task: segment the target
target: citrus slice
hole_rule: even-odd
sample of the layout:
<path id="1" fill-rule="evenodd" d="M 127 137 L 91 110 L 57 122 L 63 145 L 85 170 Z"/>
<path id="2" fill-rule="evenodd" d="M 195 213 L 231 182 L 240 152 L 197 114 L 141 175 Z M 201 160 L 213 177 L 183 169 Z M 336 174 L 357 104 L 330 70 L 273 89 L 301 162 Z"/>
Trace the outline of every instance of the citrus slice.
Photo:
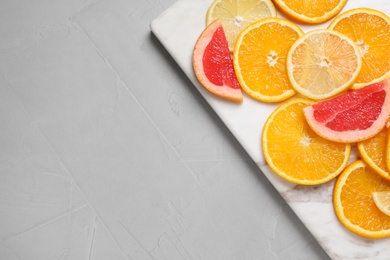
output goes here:
<path id="1" fill-rule="evenodd" d="M 347 11 L 341 14 L 334 19 L 328 27 L 328 28 L 342 33 L 352 39 L 357 45 L 360 51 L 363 60 L 363 64 L 361 72 L 354 82 L 353 88 L 360 88 L 369 84 L 380 81 L 390 76 L 390 17 L 380 11 L 367 8 L 358 8 Z"/>
<path id="2" fill-rule="evenodd" d="M 360 89 L 347 92 L 331 99 L 326 100 L 305 108 L 304 113 L 306 119 L 313 130 L 321 136 L 329 140 L 340 142 L 359 142 L 371 138 L 380 132 L 385 126 L 390 114 L 390 78 L 379 83 L 375 83 Z"/>
<path id="3" fill-rule="evenodd" d="M 333 142 L 322 138 L 313 132 L 306 122 L 302 110 L 303 108 L 313 104 L 313 101 L 300 98 L 294 98 L 285 102 L 276 108 L 267 120 L 264 126 L 262 136 L 262 147 L 265 159 L 269 166 L 276 174 L 285 179 L 296 184 L 313 185 L 324 183 L 336 177 L 347 166 L 351 151 L 351 145 Z"/>
<path id="4" fill-rule="evenodd" d="M 258 20 L 269 17 L 276 17 L 276 10 L 271 0 L 214 0 L 208 9 L 206 17 L 206 24 L 209 25 L 216 19 L 220 19 L 223 25 L 227 38 L 229 44 L 229 48 L 232 53 L 234 46 L 237 37 L 243 29 L 252 23 Z"/>
<path id="5" fill-rule="evenodd" d="M 267 18 L 258 21 L 245 28 L 240 34 L 237 39 L 233 56 L 234 66 L 237 77 L 244 91 L 252 97 L 258 100 L 266 102 L 276 102 L 284 100 L 296 94 L 287 76 L 286 65 L 286 59 L 288 51 L 291 46 L 303 33 L 301 29 L 290 21 L 278 18 Z"/>
<path id="6" fill-rule="evenodd" d="M 362 159 L 370 166 L 379 174 L 386 179 L 390 180 L 390 175 L 387 169 L 386 161 L 387 143 L 387 132 L 389 131 L 385 128 L 374 136 L 368 139 L 357 144 L 358 150 Z"/>
<path id="7" fill-rule="evenodd" d="M 288 76 L 295 90 L 308 98 L 319 100 L 328 98 L 334 96 L 350 87 L 360 72 L 362 65 L 361 57 L 358 48 L 354 42 L 340 33 L 324 29 L 320 29 L 309 32 L 294 43 L 288 53 L 287 60 L 287 64 Z"/>
<path id="8" fill-rule="evenodd" d="M 347 0 L 334 0 L 330 1 L 316 0 L 274 0 L 275 5 L 281 9 L 283 13 L 292 18 L 298 21 L 311 24 L 317 24 L 322 23 L 330 19 L 339 13 L 346 4 Z"/>
<path id="9" fill-rule="evenodd" d="M 386 191 L 382 192 L 374 192 L 373 195 L 373 199 L 375 204 L 378 208 L 381 211 L 385 214 L 390 217 L 390 191 Z"/>
<path id="10" fill-rule="evenodd" d="M 336 215 L 342 224 L 351 231 L 361 236 L 369 238 L 381 238 L 390 237 L 390 216 L 388 216 L 378 209 L 373 200 L 373 194 L 376 192 L 390 192 L 390 182 L 386 180 L 376 173 L 361 160 L 359 160 L 350 164 L 339 176 L 335 184 L 333 195 L 333 204 Z"/>
<path id="11" fill-rule="evenodd" d="M 390 125 L 389 127 L 390 119 L 387 123 L 386 127 L 387 131 L 387 135 L 388 135 L 385 151 L 385 163 L 387 167 L 387 169 L 389 172 L 390 174 Z"/>
<path id="12" fill-rule="evenodd" d="M 216 20 L 204 30 L 199 37 L 195 45 L 193 52 L 193 67 L 196 77 L 203 87 L 215 95 L 225 99 L 237 102 L 242 102 L 242 95 L 241 88 L 234 71 L 232 58 L 224 32 L 222 25 L 220 20 Z"/>

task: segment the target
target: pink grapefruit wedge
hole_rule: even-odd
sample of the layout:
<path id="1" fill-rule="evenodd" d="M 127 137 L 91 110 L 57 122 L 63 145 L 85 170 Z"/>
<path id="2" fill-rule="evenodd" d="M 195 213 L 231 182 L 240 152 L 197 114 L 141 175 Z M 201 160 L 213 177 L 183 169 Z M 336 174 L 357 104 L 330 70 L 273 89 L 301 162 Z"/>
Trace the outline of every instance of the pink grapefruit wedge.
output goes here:
<path id="1" fill-rule="evenodd" d="M 225 33 L 223 29 L 221 21 L 217 19 L 208 26 L 206 28 L 199 37 L 195 45 L 193 52 L 193 67 L 196 77 L 203 87 L 215 95 L 228 100 L 238 102 L 242 102 L 243 97 L 242 96 L 241 87 L 236 77 L 234 70 L 232 57 L 228 45 Z"/>
<path id="2" fill-rule="evenodd" d="M 369 85 L 360 89 L 347 92 L 331 99 L 320 102 L 304 108 L 304 114 L 307 121 L 314 132 L 326 139 L 338 142 L 347 143 L 351 143 L 365 140 L 372 137 L 381 131 L 385 126 L 390 114 L 390 78 L 381 82 Z"/>

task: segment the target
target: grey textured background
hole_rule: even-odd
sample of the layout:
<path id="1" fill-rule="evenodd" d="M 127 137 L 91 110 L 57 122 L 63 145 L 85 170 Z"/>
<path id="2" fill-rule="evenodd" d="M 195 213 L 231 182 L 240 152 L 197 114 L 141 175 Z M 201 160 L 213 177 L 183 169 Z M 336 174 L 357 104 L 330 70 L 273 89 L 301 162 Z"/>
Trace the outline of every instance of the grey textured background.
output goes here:
<path id="1" fill-rule="evenodd" d="M 23 259 L 272 259 L 327 259 L 327 256 L 196 90 L 150 31 L 149 23 L 176 1 L 172 0 L 81 0 L 55 1 L 3 0 L 0 9 L 0 208 L 0 259 L 10 260 Z"/>

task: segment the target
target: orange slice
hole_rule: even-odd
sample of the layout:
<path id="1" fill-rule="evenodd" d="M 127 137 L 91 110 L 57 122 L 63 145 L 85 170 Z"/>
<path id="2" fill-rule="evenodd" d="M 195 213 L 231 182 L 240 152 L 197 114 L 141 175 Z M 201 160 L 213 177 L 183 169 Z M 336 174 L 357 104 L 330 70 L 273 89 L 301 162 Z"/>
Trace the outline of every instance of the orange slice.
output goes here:
<path id="1" fill-rule="evenodd" d="M 295 90 L 308 98 L 319 100 L 328 98 L 340 93 L 350 87 L 360 72 L 362 65 L 361 57 L 358 49 L 354 42 L 342 34 L 337 32 L 324 29 L 320 29 L 309 32 L 294 43 L 289 51 L 287 58 L 287 64 L 288 76 Z"/>
<path id="2" fill-rule="evenodd" d="M 298 21 L 311 24 L 315 24 L 322 23 L 332 18 L 339 13 L 346 4 L 347 0 L 334 0 L 330 1 L 316 0 L 274 0 L 274 2 L 282 11 L 284 13 L 288 16 Z"/>
<path id="3" fill-rule="evenodd" d="M 343 13 L 336 17 L 331 23 L 328 28 L 342 33 L 350 38 L 355 42 L 359 49 L 363 60 L 363 64 L 361 72 L 354 82 L 353 88 L 360 88 L 369 84 L 380 81 L 390 76 L 390 17 L 380 11 L 366 8 L 356 8 Z"/>
<path id="4" fill-rule="evenodd" d="M 258 100 L 266 102 L 276 102 L 284 100 L 294 95 L 295 93 L 288 79 L 286 69 L 286 59 L 288 51 L 291 46 L 303 33 L 301 29 L 290 21 L 278 18 L 266 18 L 252 24 L 243 30 L 240 34 L 237 39 L 233 56 L 234 66 L 237 77 L 244 91 L 252 97 Z"/>
<path id="5" fill-rule="evenodd" d="M 390 174 L 390 125 L 389 127 L 390 120 L 389 120 L 386 126 L 388 138 L 387 139 L 385 151 L 385 163 L 388 171 Z"/>
<path id="6" fill-rule="evenodd" d="M 204 30 L 199 37 L 195 45 L 193 52 L 193 67 L 196 77 L 203 87 L 217 96 L 231 101 L 240 102 L 242 101 L 242 95 L 241 88 L 234 71 L 232 58 L 229 50 L 228 45 L 221 22 L 220 20 L 216 20 Z"/>
<path id="7" fill-rule="evenodd" d="M 314 131 L 321 136 L 329 140 L 348 143 L 357 142 L 369 139 L 379 133 L 385 126 L 390 116 L 390 78 L 384 81 L 370 85 L 360 89 L 347 92 L 331 99 L 326 100 L 305 108 L 304 113 L 306 120 Z"/>
<path id="8" fill-rule="evenodd" d="M 357 145 L 361 158 L 379 174 L 390 181 L 390 174 L 387 169 L 386 159 L 388 132 L 387 128 L 385 128 L 373 137 L 367 140 L 358 143 Z"/>
<path id="9" fill-rule="evenodd" d="M 265 159 L 269 166 L 276 174 L 285 179 L 296 184 L 313 185 L 324 183 L 334 178 L 341 173 L 347 164 L 350 156 L 351 148 L 350 144 L 343 144 L 330 141 L 324 139 L 313 132 L 307 123 L 303 115 L 303 108 L 313 104 L 313 101 L 299 98 L 293 98 L 280 105 L 268 118 L 264 126 L 262 136 L 262 147 Z"/>
<path id="10" fill-rule="evenodd" d="M 261 19 L 271 17 L 276 17 L 276 10 L 271 0 L 214 0 L 208 9 L 206 17 L 206 25 L 211 24 L 215 19 L 220 19 L 223 25 L 227 38 L 229 44 L 229 48 L 232 53 L 234 46 L 237 37 L 242 30 L 249 25 L 254 22 Z"/>
<path id="11" fill-rule="evenodd" d="M 369 238 L 381 238 L 390 237 L 390 217 L 383 213 L 374 203 L 373 196 L 374 192 L 390 192 L 390 182 L 379 175 L 372 169 L 365 164 L 362 160 L 358 160 L 349 165 L 340 175 L 335 184 L 333 196 L 333 202 L 336 215 L 342 224 L 351 231 L 361 236 Z"/>

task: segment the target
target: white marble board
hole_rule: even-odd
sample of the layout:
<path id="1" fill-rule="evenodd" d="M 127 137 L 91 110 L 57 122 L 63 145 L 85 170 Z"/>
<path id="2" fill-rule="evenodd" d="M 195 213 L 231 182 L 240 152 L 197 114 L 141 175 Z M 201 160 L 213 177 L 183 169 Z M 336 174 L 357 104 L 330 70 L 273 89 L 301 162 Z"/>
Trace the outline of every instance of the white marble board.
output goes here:
<path id="1" fill-rule="evenodd" d="M 206 11 L 213 0 L 179 0 L 151 22 L 151 30 L 159 40 L 217 114 L 260 168 L 259 174 L 264 174 L 274 186 L 327 253 L 333 259 L 390 259 L 390 239 L 376 240 L 364 239 L 346 230 L 338 221 L 333 211 L 332 198 L 333 181 L 319 186 L 306 187 L 289 183 L 278 177 L 270 170 L 265 161 L 260 146 L 260 138 L 263 126 L 268 116 L 278 104 L 265 104 L 245 96 L 242 104 L 236 104 L 219 99 L 208 92 L 197 81 L 193 72 L 191 60 L 193 47 L 198 37 L 205 27 L 205 19 Z M 390 15 L 390 2 L 386 0 L 367 1 L 361 0 L 350 0 L 341 12 L 358 7 L 367 7 L 380 10 Z M 309 26 L 299 25 L 303 30 L 307 31 L 319 28 L 326 28 L 328 23 Z M 283 16 L 278 12 L 279 17 Z M 350 159 L 353 160 L 355 155 Z"/>

